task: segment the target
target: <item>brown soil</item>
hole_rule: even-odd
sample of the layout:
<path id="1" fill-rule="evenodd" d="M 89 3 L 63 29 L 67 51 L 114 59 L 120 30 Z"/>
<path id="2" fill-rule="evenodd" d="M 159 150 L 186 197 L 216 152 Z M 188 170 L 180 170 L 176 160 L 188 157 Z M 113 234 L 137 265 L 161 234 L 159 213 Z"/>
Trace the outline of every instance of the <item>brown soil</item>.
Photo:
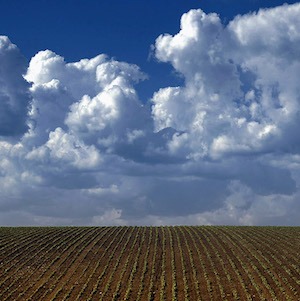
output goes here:
<path id="1" fill-rule="evenodd" d="M 300 300 L 300 227 L 139 227 L 65 227 L 56 228 L 0 228 L 0 301 L 11 300 L 73 300 L 174 300 L 172 293 L 178 301 L 186 300 Z M 171 265 L 174 259 L 174 271 Z M 158 244 L 155 250 L 155 240 Z"/>

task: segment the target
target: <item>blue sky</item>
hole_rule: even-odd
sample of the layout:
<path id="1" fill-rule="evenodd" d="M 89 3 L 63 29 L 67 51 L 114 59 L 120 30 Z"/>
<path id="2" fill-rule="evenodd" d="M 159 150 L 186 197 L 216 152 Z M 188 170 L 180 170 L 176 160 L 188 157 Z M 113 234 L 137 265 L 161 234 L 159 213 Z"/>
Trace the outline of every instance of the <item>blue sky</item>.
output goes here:
<path id="1" fill-rule="evenodd" d="M 15 225 L 194 224 L 227 224 L 258 225 L 273 224 L 296 225 L 300 217 L 299 190 L 300 141 L 298 132 L 300 105 L 299 83 L 300 63 L 300 24 L 298 20 L 300 5 L 297 1 L 238 1 L 234 0 L 208 1 L 146 1 L 26 1 L 0 1 L 1 14 L 0 25 L 0 225 Z"/>

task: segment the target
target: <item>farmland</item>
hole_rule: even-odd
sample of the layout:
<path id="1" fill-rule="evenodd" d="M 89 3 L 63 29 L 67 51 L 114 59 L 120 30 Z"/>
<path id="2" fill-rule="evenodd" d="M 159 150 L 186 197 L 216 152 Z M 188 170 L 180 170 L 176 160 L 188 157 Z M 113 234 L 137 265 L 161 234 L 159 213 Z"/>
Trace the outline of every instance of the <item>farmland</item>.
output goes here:
<path id="1" fill-rule="evenodd" d="M 176 227 L 44 227 L 0 228 L 0 300 L 135 300 L 186 300 L 300 300 L 300 228 L 296 227 L 201 227 L 180 226 Z"/>

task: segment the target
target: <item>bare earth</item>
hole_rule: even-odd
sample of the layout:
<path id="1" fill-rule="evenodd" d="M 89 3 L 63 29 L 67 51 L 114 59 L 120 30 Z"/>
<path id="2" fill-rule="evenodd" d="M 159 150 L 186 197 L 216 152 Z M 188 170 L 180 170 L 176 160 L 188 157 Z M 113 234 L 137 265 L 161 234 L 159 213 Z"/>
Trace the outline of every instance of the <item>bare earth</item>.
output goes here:
<path id="1" fill-rule="evenodd" d="M 62 227 L 0 228 L 0 300 L 44 300 L 131 300 L 135 301 L 144 300 L 218 300 L 300 300 L 300 227 L 193 227 L 182 226 L 178 227 Z"/>

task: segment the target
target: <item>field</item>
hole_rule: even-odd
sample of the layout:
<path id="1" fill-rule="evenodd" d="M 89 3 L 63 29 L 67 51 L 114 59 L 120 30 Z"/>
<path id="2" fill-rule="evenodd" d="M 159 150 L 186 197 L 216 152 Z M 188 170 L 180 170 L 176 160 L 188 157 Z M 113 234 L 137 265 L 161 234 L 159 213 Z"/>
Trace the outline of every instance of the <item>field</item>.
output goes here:
<path id="1" fill-rule="evenodd" d="M 180 300 L 279 300 L 300 300 L 300 227 L 194 227 L 183 226 L 179 227 L 64 227 L 0 228 L 0 300 L 44 300 Z"/>

